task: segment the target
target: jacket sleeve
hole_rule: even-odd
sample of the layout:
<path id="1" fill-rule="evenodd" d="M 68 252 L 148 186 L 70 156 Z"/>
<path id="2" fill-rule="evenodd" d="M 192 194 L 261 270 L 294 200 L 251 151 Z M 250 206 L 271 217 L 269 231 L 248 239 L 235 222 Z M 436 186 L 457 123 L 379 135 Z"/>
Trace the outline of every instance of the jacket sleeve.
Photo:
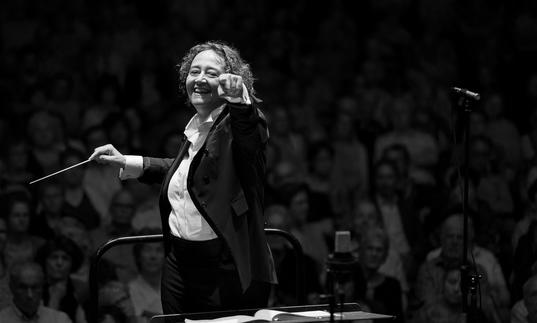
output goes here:
<path id="1" fill-rule="evenodd" d="M 265 169 L 265 149 L 269 136 L 269 134 L 266 121 L 262 113 L 255 105 L 251 106 L 238 106 L 231 104 L 230 112 L 231 128 L 233 139 L 232 145 L 235 167 L 240 180 L 243 186 L 256 186 L 263 182 Z"/>
<path id="2" fill-rule="evenodd" d="M 249 158 L 251 161 L 259 151 L 264 149 L 269 137 L 268 129 L 266 120 L 263 114 L 258 108 L 256 104 L 250 106 L 235 104 L 227 104 L 231 106 L 230 113 L 232 131 L 235 149 L 239 150 L 243 157 Z"/>
<path id="3" fill-rule="evenodd" d="M 164 179 L 166 175 L 174 160 L 170 158 L 163 158 L 143 157 L 143 173 L 138 179 L 140 182 L 148 184 L 160 184 Z"/>

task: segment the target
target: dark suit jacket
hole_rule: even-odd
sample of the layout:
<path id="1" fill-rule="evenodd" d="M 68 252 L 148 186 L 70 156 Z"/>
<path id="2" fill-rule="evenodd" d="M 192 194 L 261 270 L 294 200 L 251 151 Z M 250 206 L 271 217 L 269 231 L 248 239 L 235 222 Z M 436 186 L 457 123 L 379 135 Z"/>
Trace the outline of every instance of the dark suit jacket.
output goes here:
<path id="1" fill-rule="evenodd" d="M 203 145 L 192 160 L 187 179 L 187 188 L 196 207 L 218 236 L 223 239 L 230 251 L 237 269 L 243 290 L 247 288 L 252 280 L 275 283 L 276 279 L 273 262 L 264 232 L 264 218 L 263 214 L 265 163 L 265 148 L 268 137 L 267 124 L 262 114 L 254 105 L 254 108 L 228 103 L 212 126 Z M 184 136 L 182 144 L 176 159 L 165 159 L 144 157 L 143 175 L 138 179 L 146 183 L 162 183 L 159 202 L 166 252 L 170 251 L 170 230 L 168 222 L 171 206 L 167 196 L 169 181 L 187 152 L 189 143 Z"/>

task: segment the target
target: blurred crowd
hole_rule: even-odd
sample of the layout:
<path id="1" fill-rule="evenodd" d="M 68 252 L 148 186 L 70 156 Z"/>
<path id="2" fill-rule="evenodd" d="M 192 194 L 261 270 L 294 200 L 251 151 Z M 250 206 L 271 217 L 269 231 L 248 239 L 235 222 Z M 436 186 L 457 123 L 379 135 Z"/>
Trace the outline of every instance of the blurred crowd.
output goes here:
<path id="1" fill-rule="evenodd" d="M 107 252 L 99 275 L 100 317 L 94 318 L 88 307 L 88 275 L 90 260 L 96 248 L 113 237 L 159 233 L 158 188 L 118 179 L 118 169 L 90 163 L 33 185 L 27 184 L 32 180 L 87 159 L 95 147 L 110 142 L 123 154 L 175 157 L 184 127 L 194 112 L 178 91 L 176 64 L 188 48 L 200 41 L 219 39 L 237 46 L 257 77 L 255 87 L 268 120 L 271 137 L 267 149 L 267 176 L 265 200 L 267 226 L 290 231 L 303 245 L 307 304 L 326 303 L 327 281 L 326 259 L 333 250 L 335 231 L 351 231 L 352 251 L 359 262 L 341 288 L 346 302 L 358 302 L 368 311 L 397 315 L 399 322 L 460 322 L 464 178 L 468 178 L 468 270 L 479 276 L 477 293 L 480 322 L 529 322 L 537 320 L 537 63 L 537 4 L 532 1 L 391 0 L 333 1 L 316 5 L 307 0 L 281 1 L 155 0 L 151 1 L 20 0 L 3 2 L 0 18 L 0 319 L 36 312 L 45 317 L 50 309 L 66 313 L 55 321 L 143 322 L 160 312 L 160 270 L 164 255 L 161 244 L 123 246 Z M 294 305 L 294 255 L 285 241 L 270 239 L 280 281 L 271 298 L 271 306 Z M 478 91 L 483 99 L 473 103 L 469 118 L 470 132 L 464 137 L 463 106 L 450 90 L 453 85 Z M 469 144 L 468 167 L 463 167 L 465 138 Z"/>

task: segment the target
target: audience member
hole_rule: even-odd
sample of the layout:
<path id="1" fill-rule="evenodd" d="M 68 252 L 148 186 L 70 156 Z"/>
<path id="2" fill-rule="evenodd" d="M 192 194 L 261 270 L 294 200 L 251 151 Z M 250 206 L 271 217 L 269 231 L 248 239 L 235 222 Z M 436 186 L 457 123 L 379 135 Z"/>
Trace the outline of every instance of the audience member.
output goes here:
<path id="1" fill-rule="evenodd" d="M 447 217 L 442 224 L 441 231 L 441 247 L 430 252 L 427 256 L 425 263 L 421 265 L 418 275 L 415 287 L 417 297 L 426 304 L 430 303 L 441 297 L 442 286 L 443 282 L 443 276 L 448 268 L 460 267 L 462 264 L 463 230 L 463 216 L 460 214 L 454 214 Z M 502 270 L 495 256 L 488 250 L 474 244 L 473 239 L 474 234 L 473 227 L 470 220 L 469 226 L 468 239 L 468 260 L 476 264 L 482 270 L 483 280 L 489 287 L 488 292 L 490 297 L 495 305 L 500 317 L 506 316 L 506 310 L 510 303 L 510 296 Z"/>
<path id="2" fill-rule="evenodd" d="M 8 202 L 7 211 L 7 236 L 4 249 L 4 261 L 8 268 L 18 262 L 33 260 L 38 249 L 43 245 L 44 241 L 42 238 L 33 235 L 29 233 L 30 220 L 32 216 L 33 209 L 29 200 L 24 198 L 14 197 Z"/>
<path id="3" fill-rule="evenodd" d="M 16 189 L 27 186 L 29 182 L 35 178 L 35 176 L 30 169 L 29 160 L 29 150 L 26 141 L 21 139 L 15 139 L 8 143 L 7 152 L 4 162 L 4 166 L 0 173 L 0 193 L 4 194 Z"/>
<path id="4" fill-rule="evenodd" d="M 111 316 L 115 318 L 116 317 L 126 318 L 126 323 L 144 323 L 146 322 L 145 318 L 136 316 L 133 304 L 129 294 L 129 290 L 125 284 L 119 281 L 112 280 L 100 287 L 98 292 L 99 302 L 99 309 L 104 309 L 107 313 L 109 307 L 115 308 L 112 313 L 119 309 L 120 314 Z"/>
<path id="5" fill-rule="evenodd" d="M 45 323 L 70 323 L 72 322 L 64 312 L 49 308 L 41 304 L 44 280 L 44 275 L 42 269 L 38 264 L 30 262 L 22 262 L 13 266 L 10 271 L 10 290 L 13 295 L 12 304 L 0 311 L 0 321 L 14 323 L 32 322 Z"/>
<path id="6" fill-rule="evenodd" d="M 362 229 L 359 247 L 359 259 L 361 267 L 366 283 L 365 301 L 367 302 L 372 312 L 392 315 L 396 315 L 396 322 L 404 322 L 403 301 L 405 296 L 401 288 L 399 281 L 393 277 L 387 276 L 379 271 L 380 267 L 385 261 L 388 255 L 389 245 L 389 238 L 384 230 L 379 227 L 370 227 Z"/>
<path id="7" fill-rule="evenodd" d="M 314 262 L 319 277 L 324 277 L 325 267 L 325 263 L 329 253 L 330 247 L 330 241 L 333 236 L 333 221 L 329 218 L 313 222 L 307 221 L 310 210 L 310 201 L 309 190 L 306 184 L 300 183 L 291 183 L 281 188 L 280 194 L 287 209 L 287 214 L 289 218 L 289 230 L 299 241 L 303 247 L 305 255 L 311 257 Z M 321 282 L 324 282 L 324 278 L 321 278 Z"/>
<path id="8" fill-rule="evenodd" d="M 58 232 L 60 223 L 63 217 L 68 215 L 69 211 L 67 209 L 65 202 L 64 186 L 61 182 L 53 179 L 40 183 L 38 191 L 39 209 L 35 217 L 32 218 L 30 225 L 29 232 L 44 239 L 49 239 L 55 236 Z"/>
<path id="9" fill-rule="evenodd" d="M 127 236 L 135 235 L 135 231 L 132 225 L 132 220 L 135 213 L 135 202 L 130 192 L 126 189 L 122 189 L 115 194 L 110 205 L 109 212 L 110 223 L 91 231 L 91 237 L 95 248 L 99 247 L 103 244 L 112 239 Z M 115 268 L 115 273 L 122 282 L 126 283 L 135 277 L 137 271 L 132 253 L 131 247 L 124 245 L 109 250 L 102 258 L 108 260 Z"/>
<path id="10" fill-rule="evenodd" d="M 320 279 L 317 262 L 310 256 L 304 253 L 302 260 L 302 271 L 297 277 L 296 266 L 296 256 L 295 252 L 286 240 L 278 236 L 268 235 L 267 238 L 275 264 L 279 284 L 274 287 L 269 300 L 269 306 L 283 306 L 291 304 L 298 305 L 300 304 L 296 294 L 296 284 L 298 279 L 302 279 L 307 304 L 316 304 L 320 302 L 320 296 L 324 291 Z M 265 209 L 265 215 L 268 227 L 283 230 L 289 233 L 292 226 L 292 221 L 285 206 L 278 204 L 273 204 Z"/>
<path id="11" fill-rule="evenodd" d="M 460 288 L 461 278 L 460 268 L 453 268 L 446 270 L 443 274 L 441 296 L 427 305 L 421 308 L 412 322 L 419 323 L 439 322 L 446 323 L 474 322 L 501 322 L 498 317 L 493 318 L 489 318 L 484 315 L 479 308 L 475 308 L 476 314 L 471 322 L 467 314 L 463 314 L 461 286 Z"/>
<path id="12" fill-rule="evenodd" d="M 400 254 L 393 246 L 388 243 L 388 248 L 386 258 L 377 271 L 380 273 L 397 279 L 403 292 L 403 309 L 406 309 L 407 299 L 407 295 L 410 290 L 406 274 Z M 360 238 L 360 234 L 369 228 L 383 228 L 383 223 L 376 205 L 371 200 L 363 199 L 356 203 L 353 232 L 355 233 L 356 238 Z M 355 249 L 360 245 L 360 242 L 353 238 L 353 241 L 356 245 Z"/>
<path id="13" fill-rule="evenodd" d="M 271 130 L 271 139 L 268 145 L 273 147 L 279 157 L 279 161 L 286 161 L 292 163 L 297 171 L 300 173 L 305 174 L 306 170 L 306 144 L 304 138 L 298 133 L 294 132 L 290 123 L 291 119 L 286 108 L 281 106 L 270 111 L 268 118 L 269 127 Z"/>
<path id="14" fill-rule="evenodd" d="M 138 270 L 138 275 L 132 280 L 128 284 L 129 293 L 133 304 L 135 315 L 145 317 L 148 321 L 155 315 L 163 313 L 161 299 L 160 282 L 161 284 L 161 272 L 164 261 L 164 248 L 162 243 L 148 243 L 144 244 L 138 244 L 133 247 L 133 252 Z M 143 228 L 136 233 L 140 235 L 160 234 L 162 230 L 146 228 Z"/>
<path id="15" fill-rule="evenodd" d="M 521 139 L 519 131 L 513 123 L 503 115 L 504 107 L 504 98 L 498 93 L 493 93 L 487 97 L 484 103 L 484 111 L 486 114 L 487 119 L 486 126 L 486 134 L 498 148 L 503 160 L 506 162 L 506 166 L 517 168 L 521 162 L 522 156 Z"/>
<path id="16" fill-rule="evenodd" d="M 334 219 L 338 219 L 342 217 L 348 207 L 348 202 L 351 196 L 345 196 L 344 188 L 340 183 L 336 182 L 334 164 L 334 156 L 335 152 L 331 144 L 325 141 L 312 144 L 308 148 L 308 162 L 309 170 L 305 180 L 309 189 L 310 201 L 311 207 L 308 216 L 308 221 L 315 221 L 327 218 Z"/>
<path id="17" fill-rule="evenodd" d="M 120 110 L 119 102 L 121 98 L 120 89 L 120 85 L 116 77 L 111 75 L 101 75 L 96 81 L 96 91 L 95 95 L 97 99 L 96 103 L 82 112 L 81 123 L 81 129 L 86 130 L 92 127 L 100 125 L 109 114 L 119 112 Z M 100 146 L 98 145 L 94 147 Z"/>
<path id="18" fill-rule="evenodd" d="M 60 116 L 65 121 L 67 134 L 72 135 L 76 134 L 78 131 L 80 126 L 81 110 L 81 106 L 74 98 L 74 81 L 71 76 L 65 73 L 58 73 L 52 77 L 52 79 L 49 84 L 48 95 L 49 100 L 47 105 L 45 108 L 49 111 Z"/>
<path id="19" fill-rule="evenodd" d="M 108 217 L 108 209 L 113 195 L 122 188 L 122 184 L 117 175 L 118 170 L 111 166 L 103 165 L 99 165 L 95 163 L 88 163 L 86 169 L 83 182 L 84 190 L 93 205 L 99 213 L 101 218 L 100 223 L 102 225 L 107 223 L 111 220 Z M 91 152 L 97 147 L 101 146 L 109 142 L 107 133 L 103 125 L 99 125 L 87 129 L 84 133 L 84 139 L 86 152 Z M 87 157 L 89 159 L 89 153 Z"/>
<path id="20" fill-rule="evenodd" d="M 100 216 L 85 190 L 83 182 L 86 172 L 86 165 L 81 165 L 83 166 L 76 167 L 62 174 L 62 181 L 64 184 L 64 188 L 65 204 L 68 208 L 68 212 L 73 216 L 77 217 L 89 230 L 97 228 L 100 223 Z M 74 149 L 67 149 L 61 154 L 60 159 L 62 169 L 77 164 L 86 160 L 88 158 L 81 152 Z"/>
<path id="21" fill-rule="evenodd" d="M 367 196 L 369 188 L 369 154 L 365 146 L 358 138 L 354 125 L 354 121 L 350 113 L 341 111 L 336 115 L 332 137 L 332 145 L 334 150 L 333 163 L 335 182 L 341 185 L 345 191 L 348 191 L 350 196 L 357 197 Z"/>
<path id="22" fill-rule="evenodd" d="M 74 323 L 83 323 L 87 322 L 86 316 L 79 301 L 76 297 L 73 282 L 69 275 L 77 271 L 82 261 L 82 253 L 75 243 L 70 239 L 63 236 L 57 236 L 39 249 L 36 259 L 44 269 L 45 277 L 45 282 L 42 296 L 44 305 L 50 308 L 58 310 L 67 314 Z"/>
<path id="23" fill-rule="evenodd" d="M 403 261 L 405 271 L 410 279 L 414 276 L 416 264 L 419 260 L 423 251 L 424 246 L 422 237 L 424 233 L 420 222 L 418 210 L 411 204 L 401 198 L 399 188 L 399 175 L 395 164 L 386 160 L 381 160 L 375 164 L 372 175 L 373 179 L 373 200 L 379 212 L 381 221 L 389 237 L 390 243 L 399 254 Z"/>
<path id="24" fill-rule="evenodd" d="M 81 253 L 80 255 L 81 261 L 78 270 L 72 272 L 70 275 L 73 285 L 76 297 L 80 304 L 84 304 L 89 298 L 89 275 L 91 260 L 94 254 L 94 247 L 91 240 L 89 231 L 86 228 L 83 223 L 74 217 L 67 216 L 62 219 L 60 227 L 59 234 L 68 238 L 75 242 Z"/>
<path id="25" fill-rule="evenodd" d="M 43 176 L 54 172 L 60 169 L 59 155 L 65 148 L 65 144 L 63 141 L 61 130 L 62 126 L 62 120 L 55 115 L 45 110 L 38 110 L 29 118 L 27 126 L 27 132 L 29 139 L 30 156 L 29 163 L 30 171 L 37 176 Z"/>
<path id="26" fill-rule="evenodd" d="M 432 175 L 431 171 L 435 166 L 438 161 L 439 149 L 436 139 L 429 134 L 421 131 L 413 127 L 412 122 L 413 100 L 407 97 L 397 97 L 392 101 L 391 111 L 389 111 L 390 131 L 378 137 L 375 142 L 374 155 L 375 162 L 379 160 L 385 147 L 395 143 L 403 144 L 409 151 L 411 163 L 414 173 L 415 180 L 419 182 L 429 182 Z"/>

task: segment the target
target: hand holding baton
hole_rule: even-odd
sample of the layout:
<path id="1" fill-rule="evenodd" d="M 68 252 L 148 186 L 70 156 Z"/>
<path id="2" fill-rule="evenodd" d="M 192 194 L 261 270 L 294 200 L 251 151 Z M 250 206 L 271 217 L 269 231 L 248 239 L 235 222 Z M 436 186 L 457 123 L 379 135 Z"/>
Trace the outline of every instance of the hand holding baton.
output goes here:
<path id="1" fill-rule="evenodd" d="M 96 148 L 91 156 L 86 160 L 53 173 L 40 178 L 30 182 L 30 185 L 43 180 L 61 173 L 71 169 L 85 164 L 93 160 L 94 160 L 100 163 L 113 165 L 121 167 L 125 167 L 126 161 L 125 156 L 120 153 L 112 144 L 108 144 Z"/>

